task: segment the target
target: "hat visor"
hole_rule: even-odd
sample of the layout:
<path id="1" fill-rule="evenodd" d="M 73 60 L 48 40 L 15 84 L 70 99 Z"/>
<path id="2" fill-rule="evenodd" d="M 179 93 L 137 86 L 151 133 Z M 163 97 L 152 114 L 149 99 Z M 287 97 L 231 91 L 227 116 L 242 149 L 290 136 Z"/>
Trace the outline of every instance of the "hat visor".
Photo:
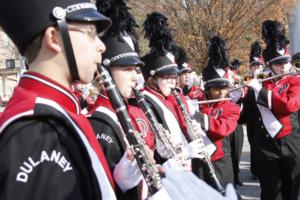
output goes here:
<path id="1" fill-rule="evenodd" d="M 282 56 L 278 57 L 280 58 L 275 59 L 269 63 L 269 65 L 278 64 L 282 64 L 286 63 L 291 62 L 291 56 L 289 55 L 286 55 Z"/>
<path id="2" fill-rule="evenodd" d="M 102 32 L 108 29 L 111 25 L 111 19 L 103 15 L 96 10 L 94 9 L 84 9 L 77 12 L 74 12 L 67 16 L 66 18 L 69 20 L 81 22 L 89 22 L 96 23 L 98 33 Z"/>
<path id="3" fill-rule="evenodd" d="M 188 73 L 192 71 L 193 70 L 187 69 L 189 68 L 184 68 L 180 70 L 179 71 L 180 74 L 184 73 Z"/>
<path id="4" fill-rule="evenodd" d="M 265 64 L 259 61 L 254 61 L 250 63 L 250 68 L 252 66 L 259 65 L 263 65 Z"/>
<path id="5" fill-rule="evenodd" d="M 205 84 L 205 87 L 210 88 L 216 88 L 229 87 L 230 85 L 229 81 L 223 80 L 215 80 L 217 81 L 213 81 Z"/>
<path id="6" fill-rule="evenodd" d="M 119 59 L 115 61 L 112 61 L 110 65 L 113 66 L 140 66 L 140 67 L 144 66 L 144 62 L 141 61 L 138 57 L 134 56 L 130 56 L 126 57 Z"/>
<path id="7" fill-rule="evenodd" d="M 178 65 L 174 65 L 174 66 L 166 68 L 167 69 L 163 69 L 156 72 L 155 75 L 160 75 L 158 76 L 162 75 L 175 74 L 179 74 L 180 71 L 179 70 L 177 66 Z"/>

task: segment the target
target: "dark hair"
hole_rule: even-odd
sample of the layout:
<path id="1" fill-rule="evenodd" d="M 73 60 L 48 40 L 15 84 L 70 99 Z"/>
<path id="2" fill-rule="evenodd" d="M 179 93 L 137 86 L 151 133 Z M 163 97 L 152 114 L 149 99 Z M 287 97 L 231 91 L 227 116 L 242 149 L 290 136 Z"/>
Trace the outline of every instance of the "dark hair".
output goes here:
<path id="1" fill-rule="evenodd" d="M 27 65 L 33 62 L 37 57 L 38 53 L 39 53 L 42 46 L 42 40 L 44 35 L 44 31 L 43 33 L 37 36 L 26 48 L 24 52 L 24 54 L 26 62 Z"/>

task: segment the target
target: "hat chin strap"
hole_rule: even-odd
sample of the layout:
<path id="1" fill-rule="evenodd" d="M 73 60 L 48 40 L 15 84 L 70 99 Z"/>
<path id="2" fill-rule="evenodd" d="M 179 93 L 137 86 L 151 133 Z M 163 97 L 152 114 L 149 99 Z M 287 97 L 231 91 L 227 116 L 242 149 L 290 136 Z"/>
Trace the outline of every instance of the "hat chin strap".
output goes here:
<path id="1" fill-rule="evenodd" d="M 78 80 L 80 80 L 78 72 L 78 70 L 72 46 L 68 30 L 67 24 L 65 19 L 59 19 L 61 20 L 57 20 L 57 22 L 59 29 L 60 30 L 63 42 L 66 55 L 71 75 L 72 82 L 74 82 Z"/>

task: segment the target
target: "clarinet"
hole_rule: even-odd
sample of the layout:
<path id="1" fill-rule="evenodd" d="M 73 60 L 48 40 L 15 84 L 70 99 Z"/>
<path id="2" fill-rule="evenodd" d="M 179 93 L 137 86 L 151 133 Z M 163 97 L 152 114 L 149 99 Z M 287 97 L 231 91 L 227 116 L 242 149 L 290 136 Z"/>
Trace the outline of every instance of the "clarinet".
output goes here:
<path id="1" fill-rule="evenodd" d="M 100 74 L 105 88 L 107 92 L 111 102 L 115 110 L 121 125 L 125 133 L 127 141 L 129 143 L 140 170 L 147 184 L 150 194 L 156 193 L 162 186 L 161 178 L 158 172 L 158 168 L 151 160 L 144 141 L 141 137 L 139 133 L 134 128 L 124 102 L 110 75 L 106 68 L 104 66 L 109 66 L 110 62 L 107 58 L 103 62 L 103 66 L 98 64 L 98 70 Z"/>
<path id="2" fill-rule="evenodd" d="M 178 93 L 174 87 L 172 90 L 173 97 L 174 96 L 179 107 L 186 122 L 187 126 L 187 128 L 191 131 L 188 131 L 190 139 L 192 140 L 199 139 L 203 142 L 200 143 L 204 144 L 203 141 L 203 139 L 201 135 L 196 134 L 196 131 L 193 131 L 192 120 L 186 109 L 185 105 L 184 105 L 179 96 Z M 212 163 L 210 158 L 204 149 L 203 153 L 203 162 L 206 167 L 207 167 L 210 177 L 214 184 L 216 190 L 222 194 L 223 195 L 225 195 L 225 189 L 224 189 L 216 175 L 215 170 Z"/>
<path id="3" fill-rule="evenodd" d="M 158 121 L 155 115 L 149 105 L 147 101 L 146 103 L 145 97 L 138 89 L 134 88 L 132 88 L 139 106 L 144 112 L 150 123 L 152 131 L 153 131 L 162 142 L 165 146 L 166 151 L 168 152 L 169 158 L 173 158 L 173 157 L 180 161 L 183 159 L 181 146 L 176 146 L 173 141 L 172 143 L 170 136 L 171 137 L 166 131 L 167 131 Z"/>

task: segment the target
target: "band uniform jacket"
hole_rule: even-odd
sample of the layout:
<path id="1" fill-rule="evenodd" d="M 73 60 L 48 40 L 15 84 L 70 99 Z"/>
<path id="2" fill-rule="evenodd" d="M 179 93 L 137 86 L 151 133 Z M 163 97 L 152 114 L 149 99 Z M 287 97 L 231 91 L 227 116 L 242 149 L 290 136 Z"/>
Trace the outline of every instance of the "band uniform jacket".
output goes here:
<path id="1" fill-rule="evenodd" d="M 0 140 L 0 199 L 11 199 L 15 200 L 20 199 L 73 199 L 79 200 L 90 199 L 115 199 L 115 195 L 112 188 L 113 182 L 110 172 L 103 153 L 94 135 L 94 133 L 88 121 L 84 116 L 80 115 L 80 107 L 76 98 L 70 91 L 59 84 L 39 74 L 32 72 L 26 72 L 21 78 L 19 84 L 15 89 L 13 95 L 8 104 L 0 120 L 1 129 Z"/>
<path id="2" fill-rule="evenodd" d="M 257 100 L 258 104 L 262 105 L 270 109 L 282 125 L 282 128 L 275 138 L 275 140 L 283 137 L 290 134 L 297 129 L 299 133 L 299 119 L 298 114 L 299 116 L 300 102 L 300 76 L 289 76 L 283 78 L 276 82 L 272 81 L 272 80 L 264 82 L 263 88 L 260 92 Z"/>
<path id="3" fill-rule="evenodd" d="M 250 123 L 253 127 L 252 144 L 254 157 L 255 173 L 258 177 L 262 186 L 262 190 L 261 199 L 275 199 L 285 197 L 288 199 L 296 199 L 299 192 L 295 190 L 299 188 L 300 167 L 299 156 L 300 145 L 299 134 L 299 124 L 300 114 L 299 110 L 300 106 L 300 76 L 287 76 L 277 81 L 267 81 L 263 83 L 263 89 L 260 91 L 256 101 L 253 89 L 248 93 L 243 100 L 243 108 L 240 121 Z M 275 117 L 274 119 L 282 125 L 277 134 L 272 138 L 267 130 L 266 126 L 273 124 L 273 122 L 265 125 L 262 118 L 262 114 L 258 109 L 257 104 L 265 107 L 269 109 Z"/>
<path id="4" fill-rule="evenodd" d="M 116 165 L 121 159 L 127 148 L 126 138 L 114 110 L 111 103 L 106 95 L 100 94 L 96 102 L 89 112 L 90 114 L 89 119 L 95 131 L 98 141 L 101 145 L 106 156 L 110 169 L 112 173 Z M 141 135 L 147 145 L 152 149 L 154 148 L 154 139 L 153 134 L 151 131 L 149 123 L 145 115 L 142 110 L 130 105 L 126 105 L 133 124 L 134 128 L 141 133 Z M 117 190 L 117 195 L 118 199 L 142 199 L 142 189 L 143 185 L 142 182 L 139 186 L 127 191 L 124 195 L 120 189 Z"/>
<path id="5" fill-rule="evenodd" d="M 195 119 L 200 122 L 201 126 L 211 140 L 216 146 L 216 150 L 211 156 L 211 160 L 215 170 L 217 176 L 220 181 L 221 185 L 225 188 L 228 183 L 233 183 L 234 179 L 232 161 L 231 155 L 230 138 L 230 134 L 236 129 L 237 125 L 237 121 L 240 114 L 240 110 L 239 106 L 229 101 L 221 101 L 216 103 L 208 104 L 204 104 L 200 106 L 201 112 L 195 114 Z M 208 184 L 212 184 L 211 180 L 207 177 L 208 173 L 205 170 L 202 176 L 200 168 L 198 172 L 196 167 L 198 162 L 194 160 L 194 165 L 193 172 L 203 178 Z"/>
<path id="6" fill-rule="evenodd" d="M 282 127 L 273 140 L 277 140 L 286 136 L 294 132 L 299 132 L 299 119 L 300 97 L 300 76 L 288 76 L 276 82 L 271 80 L 264 82 L 262 90 L 259 92 L 257 101 L 255 103 L 255 97 L 253 89 L 247 94 L 242 101 L 243 105 L 243 110 L 241 114 L 240 123 L 250 123 L 254 126 L 255 134 L 259 134 L 264 136 L 270 138 L 262 119 L 261 114 L 257 108 L 256 103 L 265 107 L 271 110 L 275 117 L 280 123 Z"/>
<path id="7" fill-rule="evenodd" d="M 222 140 L 228 136 L 236 129 L 238 120 L 240 115 L 240 107 L 234 103 L 229 101 L 221 101 L 216 103 L 208 104 L 202 104 L 200 108 L 201 111 L 197 117 L 194 118 L 199 118 L 196 120 L 200 121 L 202 127 L 206 132 L 208 136 L 215 144 L 217 148 L 215 152 L 211 157 L 212 162 L 222 158 L 224 155 L 224 150 Z"/>
<path id="8" fill-rule="evenodd" d="M 174 107 L 175 109 L 176 117 L 178 120 L 180 126 L 182 130 L 186 137 L 187 139 L 187 125 L 185 119 L 179 106 L 177 102 L 176 101 L 175 97 L 173 95 L 169 95 L 167 98 L 167 101 L 171 103 Z M 182 91 L 178 91 L 178 95 L 181 101 L 185 107 L 186 110 L 189 115 L 190 111 L 189 113 L 189 107 L 187 101 L 185 97 L 182 93 Z"/>

